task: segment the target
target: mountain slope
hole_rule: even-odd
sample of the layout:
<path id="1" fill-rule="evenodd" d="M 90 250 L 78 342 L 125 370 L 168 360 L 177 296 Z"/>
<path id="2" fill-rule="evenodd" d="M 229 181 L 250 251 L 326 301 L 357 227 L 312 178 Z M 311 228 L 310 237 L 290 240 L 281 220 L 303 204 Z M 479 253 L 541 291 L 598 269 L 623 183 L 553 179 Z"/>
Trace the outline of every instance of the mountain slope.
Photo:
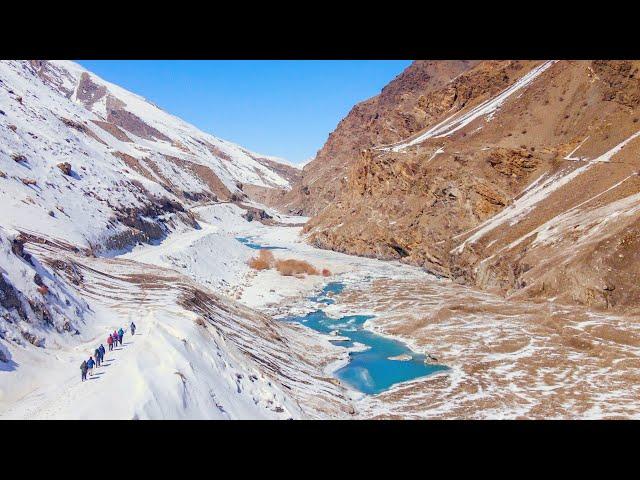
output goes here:
<path id="1" fill-rule="evenodd" d="M 423 128 L 444 104 L 440 107 L 427 102 L 428 95 L 437 89 L 447 85 L 449 81 L 474 65 L 475 61 L 419 61 L 413 63 L 409 68 L 385 87 L 379 95 L 356 105 L 340 123 L 312 162 L 306 164 L 301 178 L 293 189 L 283 195 L 277 206 L 284 210 L 307 215 L 314 214 L 336 199 L 345 186 L 346 178 L 346 170 L 353 159 L 357 157 L 362 149 L 400 140 Z"/>
<path id="2" fill-rule="evenodd" d="M 325 197 L 311 189 L 307 200 L 322 209 L 305 227 L 312 244 L 348 253 L 394 259 L 420 265 L 437 274 L 514 296 L 550 297 L 597 307 L 636 308 L 640 303 L 640 291 L 635 273 L 640 263 L 637 246 L 640 180 L 638 107 L 640 103 L 640 62 L 620 61 L 575 61 L 541 62 L 501 61 L 477 63 L 442 86 L 433 86 L 428 78 L 424 84 L 424 111 L 435 112 L 422 127 L 403 138 L 369 147 L 355 154 L 350 147 L 337 153 L 348 160 L 341 169 L 347 177 L 334 202 L 324 208 Z M 363 134 L 343 121 L 331 136 L 344 138 Z M 305 168 L 305 173 L 322 168 L 320 156 Z M 422 95 L 419 87 L 410 94 L 415 101 Z M 402 74 L 395 82 L 409 82 Z"/>
<path id="3" fill-rule="evenodd" d="M 268 166 L 265 159 L 238 146 L 215 138 L 164 112 L 140 97 L 96 77 L 72 62 L 0 62 L 0 124 L 1 194 L 5 204 L 3 225 L 58 236 L 79 245 L 95 245 L 98 249 L 117 248 L 139 239 L 146 240 L 160 237 L 169 221 L 194 226 L 194 222 L 185 211 L 185 206 L 204 201 L 238 201 L 246 197 L 241 189 L 245 183 L 265 188 L 288 188 L 290 179 L 295 178 L 295 168 L 267 160 L 287 174 L 287 178 Z"/>
<path id="4" fill-rule="evenodd" d="M 234 201 L 240 204 L 247 199 L 242 190 L 244 184 L 266 189 L 288 187 L 296 169 L 204 133 L 126 90 L 104 81 L 70 61 L 2 61 L 0 65 L 0 190 L 2 241 L 6 248 L 0 264 L 3 272 L 3 310 L 11 310 L 15 319 L 56 324 L 58 328 L 77 316 L 59 313 L 52 309 L 35 315 L 25 302 L 20 312 L 6 306 L 15 304 L 12 284 L 25 286 L 24 277 L 44 274 L 26 258 L 30 273 L 12 268 L 13 259 L 6 250 L 9 246 L 20 256 L 21 247 L 29 236 L 65 244 L 69 248 L 95 254 L 106 254 L 122 251 L 140 242 L 158 241 L 172 231 L 199 227 L 188 207 L 205 202 Z M 41 296 L 31 292 L 29 301 L 41 304 Z"/>
<path id="5" fill-rule="evenodd" d="M 33 238 L 25 247 L 40 264 L 47 266 L 59 283 L 68 283 L 76 295 L 82 297 L 84 314 L 79 331 L 73 335 L 48 328 L 32 328 L 42 339 L 41 349 L 26 343 L 21 346 L 10 338 L 0 339 L 0 345 L 9 358 L 0 361 L 0 418 L 37 419 L 43 418 L 87 419 L 179 419 L 313 418 L 326 415 L 347 416 L 351 410 L 340 386 L 324 373 L 327 349 L 338 349 L 290 324 L 273 320 L 223 297 L 175 270 L 127 259 L 92 257 L 69 251 L 62 245 L 40 242 Z M 123 345 L 107 353 L 105 366 L 97 369 L 87 382 L 80 382 L 79 365 L 118 326 L 126 329 Z M 51 306 L 59 292 L 53 289 L 46 295 L 46 304 Z M 127 327 L 133 319 L 138 326 L 134 337 Z M 200 234 L 203 240 L 210 238 L 206 229 Z M 73 269 L 63 269 L 61 265 L 72 265 Z M 8 349 L 1 344 L 9 339 Z"/>

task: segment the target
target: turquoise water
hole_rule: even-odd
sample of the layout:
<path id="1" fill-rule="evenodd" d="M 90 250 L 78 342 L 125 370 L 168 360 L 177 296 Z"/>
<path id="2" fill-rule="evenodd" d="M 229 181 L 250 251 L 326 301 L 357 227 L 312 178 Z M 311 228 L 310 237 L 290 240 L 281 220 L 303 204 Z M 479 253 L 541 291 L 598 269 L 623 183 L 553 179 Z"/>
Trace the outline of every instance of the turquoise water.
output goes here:
<path id="1" fill-rule="evenodd" d="M 320 303 L 326 304 L 328 305 L 336 303 L 334 300 L 327 296 L 330 292 L 334 294 L 338 294 L 342 292 L 344 288 L 344 284 L 341 282 L 330 282 L 324 287 L 319 295 L 310 297 L 309 296 L 310 300 Z"/>
<path id="2" fill-rule="evenodd" d="M 262 245 L 254 242 L 251 238 L 245 237 L 236 237 L 236 240 L 250 248 L 257 250 L 264 249 L 270 250 L 281 249 L 286 249 L 285 247 L 269 246 Z"/>
<path id="3" fill-rule="evenodd" d="M 375 394 L 385 391 L 395 384 L 432 374 L 448 368 L 441 365 L 424 364 L 425 356 L 414 352 L 404 343 L 384 337 L 363 328 L 363 323 L 373 316 L 361 315 L 344 316 L 338 319 L 330 318 L 320 309 L 303 316 L 288 317 L 287 321 L 295 321 L 315 330 L 327 334 L 333 331 L 338 331 L 339 335 L 350 339 L 345 341 L 335 340 L 333 344 L 346 347 L 351 347 L 357 342 L 367 346 L 368 350 L 357 352 L 349 352 L 350 360 L 348 364 L 336 371 L 335 375 L 343 381 L 359 391 L 369 394 Z M 329 292 L 340 293 L 344 288 L 344 284 L 337 282 L 331 282 L 323 290 L 321 294 L 311 299 L 320 303 L 326 303 L 325 295 Z M 405 361 L 388 359 L 399 355 L 409 355 L 412 359 Z"/>

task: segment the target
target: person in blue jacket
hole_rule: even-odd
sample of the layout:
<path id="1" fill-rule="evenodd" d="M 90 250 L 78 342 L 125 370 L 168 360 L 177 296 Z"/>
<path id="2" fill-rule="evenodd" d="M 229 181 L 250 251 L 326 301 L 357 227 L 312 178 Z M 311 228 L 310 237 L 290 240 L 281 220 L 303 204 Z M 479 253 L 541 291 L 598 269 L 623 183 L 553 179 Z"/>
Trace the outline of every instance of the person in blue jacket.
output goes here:
<path id="1" fill-rule="evenodd" d="M 100 352 L 101 362 L 102 364 L 104 362 L 104 358 L 106 351 L 106 350 L 102 343 L 99 348 Z"/>
<path id="2" fill-rule="evenodd" d="M 118 332 L 118 339 L 121 346 L 122 346 L 123 340 L 124 331 L 121 327 Z"/>
<path id="3" fill-rule="evenodd" d="M 90 376 L 92 376 L 93 368 L 95 364 L 94 358 L 90 356 L 88 360 L 87 361 L 87 367 L 89 375 Z"/>

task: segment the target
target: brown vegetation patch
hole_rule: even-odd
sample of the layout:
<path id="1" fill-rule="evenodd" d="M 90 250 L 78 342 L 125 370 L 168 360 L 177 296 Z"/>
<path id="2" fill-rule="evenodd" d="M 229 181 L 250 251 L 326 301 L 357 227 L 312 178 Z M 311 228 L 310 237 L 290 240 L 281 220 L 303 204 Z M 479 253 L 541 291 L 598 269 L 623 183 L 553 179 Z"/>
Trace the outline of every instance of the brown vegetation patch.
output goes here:
<path id="1" fill-rule="evenodd" d="M 280 274 L 284 276 L 290 276 L 302 274 L 313 275 L 319 275 L 318 270 L 309 263 L 305 261 L 290 259 L 286 260 L 280 260 L 276 262 L 276 267 Z"/>
<path id="2" fill-rule="evenodd" d="M 272 268 L 275 266 L 275 259 L 271 251 L 263 249 L 259 251 L 258 256 L 249 260 L 249 266 L 256 270 L 264 270 Z"/>
<path id="3" fill-rule="evenodd" d="M 320 271 L 308 262 L 302 260 L 292 259 L 286 259 L 280 260 L 275 258 L 273 254 L 270 250 L 262 249 L 259 252 L 257 257 L 250 259 L 248 263 L 250 267 L 256 270 L 266 270 L 274 268 L 283 276 L 314 275 L 321 275 Z M 328 276 L 332 273 L 327 269 L 322 269 L 322 276 Z"/>

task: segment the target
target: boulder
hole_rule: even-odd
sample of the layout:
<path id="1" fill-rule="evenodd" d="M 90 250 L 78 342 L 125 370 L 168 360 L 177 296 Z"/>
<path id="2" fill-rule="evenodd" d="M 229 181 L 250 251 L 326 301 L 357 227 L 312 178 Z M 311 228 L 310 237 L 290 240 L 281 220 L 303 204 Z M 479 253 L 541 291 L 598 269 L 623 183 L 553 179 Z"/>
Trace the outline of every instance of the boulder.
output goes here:
<path id="1" fill-rule="evenodd" d="M 72 172 L 72 168 L 70 163 L 68 162 L 64 162 L 57 164 L 57 166 L 65 175 L 70 176 L 71 176 Z"/>

